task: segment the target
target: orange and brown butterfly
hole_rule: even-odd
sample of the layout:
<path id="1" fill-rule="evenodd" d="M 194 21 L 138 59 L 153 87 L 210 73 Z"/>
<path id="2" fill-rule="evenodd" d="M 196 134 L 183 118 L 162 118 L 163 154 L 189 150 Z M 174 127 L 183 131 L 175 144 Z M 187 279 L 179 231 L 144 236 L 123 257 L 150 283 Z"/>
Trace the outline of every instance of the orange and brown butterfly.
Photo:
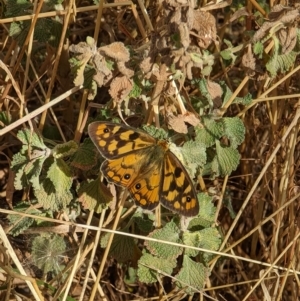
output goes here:
<path id="1" fill-rule="evenodd" d="M 199 210 L 199 205 L 196 192 L 192 181 L 183 165 L 175 155 L 170 151 L 168 142 L 164 140 L 158 140 L 143 131 L 135 129 L 125 125 L 108 122 L 92 122 L 88 128 L 88 132 L 91 139 L 94 143 L 101 154 L 106 159 L 101 166 L 101 171 L 108 181 L 127 188 L 131 196 L 135 203 L 145 209 L 152 210 L 160 203 L 165 207 L 184 216 L 194 216 L 198 214 Z"/>

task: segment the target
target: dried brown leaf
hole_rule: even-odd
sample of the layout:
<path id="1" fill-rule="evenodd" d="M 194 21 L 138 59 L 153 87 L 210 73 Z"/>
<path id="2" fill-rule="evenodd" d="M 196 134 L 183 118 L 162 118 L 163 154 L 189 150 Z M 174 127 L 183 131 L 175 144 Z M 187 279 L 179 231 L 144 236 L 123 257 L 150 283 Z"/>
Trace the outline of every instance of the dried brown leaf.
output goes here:
<path id="1" fill-rule="evenodd" d="M 186 16 L 186 23 L 189 30 L 191 30 L 193 26 L 194 22 L 194 9 L 190 6 L 188 6 L 187 9 L 185 16 Z"/>
<path id="2" fill-rule="evenodd" d="M 250 16 L 250 14 L 247 9 L 246 7 L 243 7 L 239 9 L 233 13 L 228 21 L 230 23 L 231 23 L 242 17 L 246 16 Z"/>
<path id="3" fill-rule="evenodd" d="M 178 27 L 180 39 L 181 43 L 186 50 L 188 48 L 190 44 L 189 31 L 187 24 L 183 23 L 181 25 L 180 23 Z"/>
<path id="4" fill-rule="evenodd" d="M 167 117 L 168 127 L 179 133 L 181 133 L 186 134 L 188 131 L 187 125 L 185 124 L 184 115 L 180 115 L 176 116 L 169 114 Z"/>
<path id="5" fill-rule="evenodd" d="M 107 66 L 107 64 L 103 56 L 101 56 L 98 52 L 94 57 L 92 61 L 96 71 L 96 73 L 93 78 L 96 82 L 99 87 L 100 87 L 110 81 L 113 76 L 112 72 Z"/>
<path id="6" fill-rule="evenodd" d="M 141 62 L 140 67 L 142 71 L 144 74 L 148 74 L 151 71 L 153 63 L 151 63 L 151 57 L 149 56 L 147 57 Z"/>
<path id="7" fill-rule="evenodd" d="M 250 72 L 251 77 L 253 75 L 253 71 L 255 71 L 256 67 L 256 61 L 252 51 L 252 47 L 247 47 L 247 53 L 246 51 L 242 58 L 242 64 L 246 69 L 248 74 Z"/>
<path id="8" fill-rule="evenodd" d="M 116 60 L 117 61 L 127 62 L 130 58 L 130 54 L 128 50 L 124 45 L 123 43 L 119 42 L 115 42 L 110 44 L 99 48 L 99 52 L 102 54 L 103 53 L 107 56 L 112 58 Z"/>
<path id="9" fill-rule="evenodd" d="M 287 54 L 293 50 L 296 44 L 297 40 L 297 28 L 295 27 L 290 27 L 288 30 L 284 29 L 283 29 L 278 32 L 278 36 L 280 43 L 282 46 L 282 52 L 283 54 Z"/>
<path id="10" fill-rule="evenodd" d="M 201 48 L 206 49 L 210 45 L 212 41 L 216 41 L 216 21 L 214 16 L 208 12 L 204 12 L 197 10 L 199 11 L 194 11 L 194 21 L 192 29 L 195 31 L 194 35 L 197 36 L 198 40 L 198 44 Z"/>
<path id="11" fill-rule="evenodd" d="M 190 4 L 188 3 L 189 1 L 187 0 L 170 0 L 166 1 L 169 5 L 175 7 L 179 7 L 184 6 Z"/>
<path id="12" fill-rule="evenodd" d="M 174 24 L 180 24 L 181 20 L 181 10 L 179 9 L 177 9 L 172 15 L 170 19 L 169 24 L 174 23 L 172 24 L 176 23 Z"/>
<path id="13" fill-rule="evenodd" d="M 210 80 L 208 80 L 207 83 L 207 89 L 212 99 L 214 106 L 214 108 L 220 108 L 222 104 L 222 96 L 223 92 L 222 89 L 219 84 Z"/>
<path id="14" fill-rule="evenodd" d="M 185 122 L 186 122 L 193 126 L 196 126 L 200 124 L 200 120 L 199 119 L 194 113 L 188 112 L 185 115 Z"/>
<path id="15" fill-rule="evenodd" d="M 128 77 L 129 78 L 133 77 L 134 73 L 134 71 L 130 69 L 125 66 L 124 62 L 120 61 L 116 63 L 118 64 L 117 65 L 119 72 L 120 70 L 120 73 Z"/>
<path id="16" fill-rule="evenodd" d="M 102 87 L 104 84 L 104 74 L 102 73 L 97 72 L 93 77 L 93 79 L 97 84 L 98 87 Z"/>
<path id="17" fill-rule="evenodd" d="M 76 76 L 74 79 L 74 84 L 75 86 L 79 86 L 83 84 L 84 82 L 84 73 L 85 67 L 89 60 L 90 60 L 91 54 L 92 53 L 87 52 L 87 53 L 82 55 L 80 68 L 78 68 Z"/>
<path id="18" fill-rule="evenodd" d="M 266 35 L 268 35 L 271 28 L 278 28 L 278 36 L 280 31 L 287 31 L 287 27 L 294 27 L 293 23 L 294 23 L 296 19 L 300 16 L 300 14 L 299 10 L 295 9 L 291 10 L 290 8 L 284 7 L 284 9 L 281 5 L 277 5 L 273 7 L 271 13 L 270 11 L 269 17 L 271 21 L 269 22 L 264 22 L 264 23 L 259 30 L 255 33 L 253 37 L 253 41 L 254 43 L 258 41 L 263 39 Z M 292 36 L 289 40 L 289 44 L 288 49 L 290 48 L 290 44 L 293 44 L 293 40 Z M 283 32 L 279 34 L 282 35 L 281 39 L 286 39 L 283 36 L 285 35 Z"/>
<path id="19" fill-rule="evenodd" d="M 284 7 L 283 5 L 279 4 L 277 5 L 276 5 L 271 8 L 271 12 L 268 15 L 268 17 L 270 21 L 274 21 L 278 20 L 289 11 L 293 10 L 292 9 L 291 7 Z"/>
<path id="20" fill-rule="evenodd" d="M 169 76 L 172 74 L 171 72 L 167 71 L 167 69 L 166 65 L 162 64 L 163 65 L 159 66 L 156 64 L 154 64 L 152 69 L 152 73 L 156 80 L 159 81 L 167 81 Z"/>
<path id="21" fill-rule="evenodd" d="M 128 77 L 124 76 L 120 76 L 122 77 L 117 77 L 113 79 L 110 86 L 109 93 L 115 102 L 122 102 L 128 95 L 132 89 L 133 88 L 133 84 L 131 80 Z"/>
<path id="22" fill-rule="evenodd" d="M 94 54 L 95 52 L 95 47 L 93 46 L 88 45 L 86 42 L 80 42 L 76 45 L 74 44 L 70 45 L 69 50 L 74 53 L 77 54 L 86 54 L 86 52 Z"/>
<path id="23" fill-rule="evenodd" d="M 186 123 L 190 124 L 194 126 L 198 125 L 200 123 L 199 119 L 193 114 L 194 113 L 188 112 L 184 115 L 180 114 L 176 116 L 173 113 L 169 112 L 167 116 L 168 127 L 172 129 L 178 133 L 182 133 L 185 134 L 188 132 L 188 128 Z"/>

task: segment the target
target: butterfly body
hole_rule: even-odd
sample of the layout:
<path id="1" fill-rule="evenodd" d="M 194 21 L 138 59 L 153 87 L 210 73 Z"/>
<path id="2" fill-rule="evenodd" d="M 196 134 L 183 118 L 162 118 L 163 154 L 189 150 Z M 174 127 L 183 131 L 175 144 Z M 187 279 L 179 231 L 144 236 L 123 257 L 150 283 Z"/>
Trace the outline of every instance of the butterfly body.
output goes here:
<path id="1" fill-rule="evenodd" d="M 137 130 L 125 125 L 116 124 L 107 122 L 95 122 L 89 125 L 89 135 L 99 151 L 106 159 L 101 166 L 101 171 L 108 181 L 127 188 L 131 196 L 139 206 L 145 209 L 152 210 L 161 202 L 167 208 L 186 216 L 192 216 L 197 214 L 199 210 L 199 206 L 196 193 L 192 182 L 187 172 L 176 156 L 170 151 L 168 142 L 164 140 L 157 140 L 143 131 Z"/>

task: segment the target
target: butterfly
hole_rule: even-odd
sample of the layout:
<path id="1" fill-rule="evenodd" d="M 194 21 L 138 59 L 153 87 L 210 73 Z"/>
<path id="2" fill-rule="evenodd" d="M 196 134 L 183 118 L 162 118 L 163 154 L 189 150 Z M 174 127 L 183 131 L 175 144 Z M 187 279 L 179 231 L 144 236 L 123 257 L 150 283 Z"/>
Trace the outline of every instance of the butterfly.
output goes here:
<path id="1" fill-rule="evenodd" d="M 108 181 L 120 186 L 127 188 L 131 197 L 137 205 L 144 209 L 153 210 L 160 203 L 168 209 L 184 216 L 194 216 L 198 214 L 199 210 L 199 205 L 196 192 L 193 183 L 186 170 L 180 161 L 169 149 L 169 143 L 165 140 L 158 140 L 141 130 L 136 129 L 126 125 L 107 122 L 92 122 L 88 128 L 88 134 L 102 156 L 106 159 L 102 164 L 100 169 L 104 176 Z"/>

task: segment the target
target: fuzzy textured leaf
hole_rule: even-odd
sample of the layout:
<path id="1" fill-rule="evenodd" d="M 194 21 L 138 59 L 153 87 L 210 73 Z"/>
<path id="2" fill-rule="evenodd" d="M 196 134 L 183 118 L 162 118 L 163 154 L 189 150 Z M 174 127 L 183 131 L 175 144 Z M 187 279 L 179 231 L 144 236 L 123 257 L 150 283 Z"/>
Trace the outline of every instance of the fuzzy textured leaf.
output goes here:
<path id="1" fill-rule="evenodd" d="M 72 175 L 69 166 L 61 159 L 58 159 L 54 160 L 50 167 L 49 167 L 47 175 L 48 179 L 52 182 L 55 188 L 56 193 L 58 194 L 63 193 L 70 190 L 72 183 Z"/>
<path id="2" fill-rule="evenodd" d="M 203 116 L 202 118 L 203 126 L 202 128 L 198 127 L 195 128 L 196 133 L 196 137 L 195 140 L 203 144 L 207 147 L 209 147 L 215 144 L 216 139 L 218 139 L 222 137 L 224 130 L 223 124 L 220 122 L 215 121 L 214 119 L 210 118 L 207 116 Z"/>
<path id="3" fill-rule="evenodd" d="M 182 269 L 180 271 L 175 277 L 177 279 L 176 284 L 176 286 L 180 289 L 184 289 L 186 293 L 192 295 L 193 293 L 201 291 L 203 288 L 206 280 L 210 274 L 210 273 L 209 269 L 204 266 L 203 264 L 192 261 L 188 256 L 184 256 Z"/>
<path id="4" fill-rule="evenodd" d="M 226 104 L 229 99 L 231 99 L 233 93 L 232 92 L 228 86 L 227 86 L 225 82 L 221 81 L 219 83 L 222 88 L 223 92 L 223 106 Z M 247 105 L 251 104 L 252 100 L 252 95 L 249 93 L 243 97 L 235 97 L 233 103 L 237 104 L 241 104 L 246 106 Z"/>
<path id="5" fill-rule="evenodd" d="M 61 236 L 54 234 L 47 234 L 42 236 L 38 236 L 33 240 L 32 247 L 32 251 L 31 255 L 32 263 L 42 270 L 44 274 L 49 272 L 53 272 L 56 274 L 60 273 L 63 268 L 63 255 L 66 250 L 66 244 L 64 240 Z"/>
<path id="6" fill-rule="evenodd" d="M 111 202 L 113 198 L 112 194 L 109 190 L 98 177 L 97 179 L 92 181 L 83 183 L 80 187 L 78 191 L 79 199 L 78 199 L 82 204 L 85 209 L 94 210 L 98 213 L 101 213 L 103 209 L 107 208 L 107 204 Z"/>
<path id="7" fill-rule="evenodd" d="M 35 221 L 34 219 L 29 217 L 13 214 L 9 214 L 7 217 L 12 228 L 10 228 L 9 234 L 13 236 L 17 236 L 21 234 L 31 226 Z M 25 212 L 28 214 L 40 216 L 43 214 L 40 210 L 33 208 L 29 208 L 27 204 L 22 203 L 20 204 L 14 208 L 15 211 L 20 212 Z"/>
<path id="8" fill-rule="evenodd" d="M 138 248 L 134 238 L 124 235 L 119 235 L 115 234 L 113 240 L 109 254 L 117 260 L 118 262 L 137 261 L 141 254 L 141 252 Z M 107 233 L 102 237 L 101 242 L 101 246 L 102 248 L 106 248 L 108 240 L 111 234 Z M 128 232 L 124 231 L 122 231 L 126 233 Z"/>
<path id="9" fill-rule="evenodd" d="M 213 164 L 213 168 L 215 168 L 213 171 L 218 175 L 224 176 L 229 175 L 237 168 L 240 160 L 240 155 L 237 149 L 230 147 L 223 147 L 218 140 L 217 142 L 216 140 L 216 152 L 217 154 L 214 160 Z"/>
<path id="10" fill-rule="evenodd" d="M 190 233 L 188 232 L 183 233 L 183 240 L 186 245 L 202 248 L 210 250 L 218 250 L 219 247 L 221 243 L 220 235 L 217 229 L 215 228 L 206 228 L 201 230 Z M 199 255 L 199 251 L 193 249 L 189 249 L 187 248 L 185 252 L 185 255 L 192 257 Z M 214 255 L 204 252 L 206 253 L 201 253 L 204 260 L 207 264 L 208 260 Z"/>
<path id="11" fill-rule="evenodd" d="M 34 188 L 39 188 L 39 177 L 42 171 L 43 165 L 45 161 L 50 157 L 51 150 L 46 147 L 40 137 L 40 136 L 26 129 L 18 132 L 18 137 L 23 144 L 21 149 L 18 153 L 14 155 L 11 163 L 11 167 L 16 173 L 15 181 L 14 184 L 16 189 L 20 190 L 32 184 Z"/>
<path id="12" fill-rule="evenodd" d="M 167 275 L 171 275 L 176 265 L 176 260 L 166 260 L 163 258 L 159 258 L 147 253 L 144 253 L 138 262 L 138 270 L 137 274 L 140 281 L 148 284 L 157 282 L 160 272 L 162 272 Z"/>
<path id="13" fill-rule="evenodd" d="M 173 260 L 182 254 L 183 248 L 170 245 L 163 243 L 151 241 L 146 241 L 145 244 L 146 247 L 152 255 L 155 255 L 169 260 Z M 178 226 L 172 221 L 168 223 L 162 228 L 153 231 L 149 236 L 150 237 L 160 240 L 178 243 L 182 242 L 179 236 L 180 230 Z"/>
<path id="14" fill-rule="evenodd" d="M 57 159 L 71 156 L 72 155 L 78 150 L 78 146 L 76 142 L 72 140 L 62 144 L 58 144 L 53 148 L 52 153 L 53 157 L 57 158 Z"/>
<path id="15" fill-rule="evenodd" d="M 228 118 L 230 117 L 221 118 L 224 125 L 224 129 L 225 133 L 224 134 L 229 138 L 231 147 L 233 148 L 237 148 L 244 140 L 245 136 L 245 128 L 243 123 L 238 117 Z"/>
<path id="16" fill-rule="evenodd" d="M 34 132 L 33 132 L 28 129 L 18 131 L 17 138 L 25 145 L 29 146 L 32 148 L 46 149 L 47 148 L 44 143 L 40 136 Z"/>
<path id="17" fill-rule="evenodd" d="M 46 178 L 40 184 L 40 188 L 38 189 L 34 189 L 34 193 L 37 199 L 38 203 L 42 205 L 44 208 L 54 210 L 60 210 L 67 207 L 71 201 L 73 197 L 73 196 L 69 190 L 57 191 L 56 190 L 53 184 L 53 182 Z"/>
<path id="18" fill-rule="evenodd" d="M 203 143 L 202 143 L 198 140 L 196 141 L 189 141 L 185 143 L 181 149 L 184 159 L 184 163 L 185 167 L 189 170 L 192 175 L 195 175 L 199 166 L 201 167 L 205 164 L 207 159 L 206 152 L 206 148 Z"/>
<path id="19" fill-rule="evenodd" d="M 140 214 L 136 212 L 133 217 L 133 220 L 137 226 L 141 231 L 145 233 L 149 233 L 154 227 L 154 222 L 152 220 L 143 218 L 144 217 Z"/>
<path id="20" fill-rule="evenodd" d="M 195 229 L 199 229 L 199 227 L 210 227 L 215 221 L 214 222 L 214 218 L 216 211 L 216 209 L 213 203 L 213 197 L 209 195 L 206 193 L 198 193 L 198 201 L 199 199 L 201 209 L 197 217 L 193 219 L 190 221 L 188 229 L 190 230 Z"/>

